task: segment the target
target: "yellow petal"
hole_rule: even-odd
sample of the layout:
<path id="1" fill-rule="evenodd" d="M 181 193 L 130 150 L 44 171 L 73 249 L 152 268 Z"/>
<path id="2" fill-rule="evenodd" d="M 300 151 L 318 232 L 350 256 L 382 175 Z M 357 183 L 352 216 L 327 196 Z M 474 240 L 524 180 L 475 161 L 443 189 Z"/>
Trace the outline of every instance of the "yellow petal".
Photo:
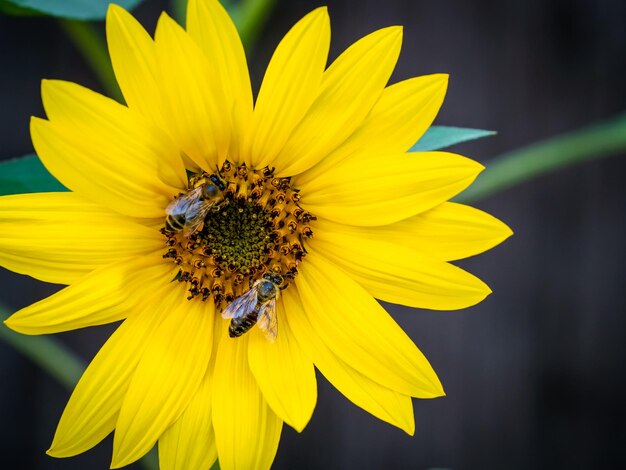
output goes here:
<path id="1" fill-rule="evenodd" d="M 444 74 L 435 74 L 406 80 L 387 87 L 363 122 L 347 140 L 316 165 L 294 179 L 296 187 L 321 177 L 335 165 L 357 152 L 376 154 L 395 152 L 405 152 L 419 139 L 432 123 L 443 101 L 447 87 L 448 76 Z"/>
<path id="2" fill-rule="evenodd" d="M 346 271 L 355 280 L 368 290 L 372 296 L 385 301 L 413 307 L 440 310 L 454 310 L 471 306 L 483 300 L 491 291 L 480 279 L 453 265 L 433 258 L 408 246 L 377 238 L 377 232 L 363 228 L 361 233 L 348 226 L 320 220 L 315 228 L 315 239 L 311 241 L 310 247 Z"/>
<path id="3" fill-rule="evenodd" d="M 54 333 L 114 322 L 125 318 L 132 312 L 132 308 L 143 301 L 143 296 L 152 295 L 148 287 L 164 280 L 172 279 L 178 269 L 174 264 L 164 262 L 159 254 L 155 253 L 147 256 L 130 259 L 97 269 L 75 283 L 54 294 L 15 313 L 5 321 L 10 328 L 21 333 L 33 335 Z"/>
<path id="4" fill-rule="evenodd" d="M 156 63 L 154 42 L 150 36 L 136 19 L 120 6 L 111 3 L 107 12 L 106 23 L 106 31 L 108 47 L 115 75 L 129 107 L 139 112 L 148 119 L 160 123 L 162 119 L 162 110 L 160 104 L 160 94 L 156 78 Z"/>
<path id="5" fill-rule="evenodd" d="M 129 172 L 133 176 L 143 176 L 147 185 L 155 191 L 171 193 L 171 187 L 180 188 L 186 185 L 187 181 L 185 170 L 175 145 L 161 129 L 151 124 L 141 114 L 106 97 L 74 83 L 57 80 L 42 80 L 42 100 L 49 120 L 72 136 L 73 140 L 85 144 L 88 152 L 92 147 L 101 146 L 100 153 L 94 154 L 109 166 L 117 165 L 117 170 Z M 151 180 L 154 176 L 159 178 L 155 181 Z"/>
<path id="6" fill-rule="evenodd" d="M 113 68 L 129 108 L 141 113 L 144 118 L 158 126 L 164 134 L 170 135 L 171 130 L 166 115 L 167 111 L 164 107 L 162 94 L 167 92 L 160 84 L 160 74 L 157 61 L 155 44 L 150 36 L 133 16 L 122 8 L 110 3 L 106 22 L 107 40 Z M 182 161 L 189 170 L 199 171 L 199 166 L 188 158 L 184 153 L 180 154 L 178 148 L 168 156 L 176 160 L 179 166 Z"/>
<path id="7" fill-rule="evenodd" d="M 292 131 L 305 114 L 317 96 L 325 67 L 330 43 L 330 27 L 327 9 L 323 7 L 315 10 L 296 23 L 279 44 L 270 61 L 259 92 L 251 124 L 250 132 L 242 150 L 242 160 L 258 168 L 271 164 L 284 145 Z"/>
<path id="8" fill-rule="evenodd" d="M 220 467 L 227 470 L 269 469 L 276 453 L 282 428 L 282 422 L 267 404 L 248 365 L 248 346 L 249 334 L 237 339 L 227 338 L 226 329 L 222 329 L 224 336 L 220 342 L 217 355 L 214 376 L 214 384 L 212 412 Z"/>
<path id="9" fill-rule="evenodd" d="M 313 166 L 343 142 L 362 122 L 380 96 L 395 66 L 401 47 L 402 31 L 401 27 L 389 27 L 370 34 L 349 47 L 325 72 L 319 95 L 300 123 L 295 129 L 284 147 L 272 163 L 277 169 L 277 176 L 289 176 L 297 174 Z"/>
<path id="10" fill-rule="evenodd" d="M 265 399 L 279 417 L 297 431 L 301 432 L 311 418 L 317 399 L 317 385 L 313 363 L 302 351 L 293 337 L 287 322 L 287 314 L 279 298 L 278 305 L 278 325 L 279 331 L 275 342 L 269 342 L 259 328 L 253 328 L 250 332 L 248 359 L 250 367 L 262 392 Z"/>
<path id="11" fill-rule="evenodd" d="M 296 280 L 298 291 L 311 326 L 340 359 L 369 378 L 384 386 L 404 394 L 422 398 L 431 398 L 443 395 L 443 389 L 434 371 L 424 356 L 411 340 L 380 305 L 361 287 L 344 272 L 318 254 L 317 251 L 310 251 L 305 262 L 300 265 L 300 274 Z"/>
<path id="12" fill-rule="evenodd" d="M 64 185 L 87 199 L 129 216 L 153 218 L 163 216 L 163 209 L 176 193 L 172 188 L 159 187 L 159 181 L 155 172 L 150 178 L 146 171 L 138 178 L 136 171 L 143 169 L 138 165 L 115 165 L 121 161 L 122 152 L 118 151 L 114 158 L 107 160 L 109 154 L 99 142 L 89 142 L 78 139 L 79 133 L 72 131 L 66 126 L 60 126 L 45 120 L 32 118 L 30 127 L 33 144 L 44 166 Z"/>
<path id="13" fill-rule="evenodd" d="M 334 386 L 352 402 L 378 418 L 403 430 L 410 435 L 414 434 L 415 426 L 412 404 L 410 397 L 383 386 L 371 380 L 348 365 L 338 357 L 331 349 L 327 340 L 316 332 L 303 308 L 297 293 L 291 287 L 283 296 L 285 308 L 290 327 L 298 343 L 315 364 L 320 371 L 329 381 Z"/>
<path id="14" fill-rule="evenodd" d="M 207 59 L 198 46 L 175 21 L 163 13 L 158 22 L 155 38 L 160 89 L 162 93 L 163 116 L 164 116 L 163 128 L 167 130 L 186 155 L 207 171 L 214 171 L 219 161 L 227 158 L 230 141 L 231 118 L 233 106 L 232 97 L 226 95 L 218 73 L 214 71 Z"/>
<path id="15" fill-rule="evenodd" d="M 129 317 L 116 331 L 103 346 L 88 367 L 76 386 L 59 422 L 51 447 L 47 454 L 56 457 L 68 457 L 84 452 L 98 443 L 113 430 L 124 398 L 136 367 L 146 346 L 147 341 L 154 333 L 172 305 L 172 295 L 166 296 L 164 289 L 153 286 L 145 286 L 150 288 L 151 295 L 159 302 L 153 302 L 151 307 Z M 173 291 L 169 286 L 165 286 L 167 291 Z"/>
<path id="16" fill-rule="evenodd" d="M 314 214 L 343 224 L 363 226 L 373 226 L 393 223 L 435 207 L 465 189 L 476 177 L 483 168 L 479 163 L 461 156 L 443 152 L 421 152 L 406 154 L 356 154 L 332 167 L 323 177 L 300 186 L 302 197 L 301 205 Z"/>
<path id="17" fill-rule="evenodd" d="M 157 231 L 135 223 L 126 217 L 119 215 L 105 207 L 92 203 L 73 193 L 38 193 L 0 197 L 0 265 L 19 273 L 28 275 L 47 282 L 66 284 L 73 283 L 94 269 L 157 250 L 163 246 L 163 238 Z"/>
<path id="18" fill-rule="evenodd" d="M 200 47 L 211 64 L 214 74 L 218 75 L 223 86 L 227 104 L 232 105 L 233 127 L 232 131 L 229 155 L 230 160 L 238 160 L 240 146 L 252 116 L 253 103 L 251 87 L 245 52 L 236 28 L 226 11 L 218 0 L 189 0 L 187 11 L 187 30 L 190 35 Z"/>
<path id="19" fill-rule="evenodd" d="M 117 468 L 127 465 L 140 458 L 151 449 L 162 434 L 181 414 L 198 389 L 208 367 L 212 349 L 214 309 L 211 302 L 190 302 L 186 300 L 187 292 L 183 284 L 170 287 L 177 292 L 179 303 L 173 307 L 162 323 L 150 338 L 129 387 L 121 408 L 114 438 L 112 468 Z"/>
<path id="20" fill-rule="evenodd" d="M 207 371 L 200 387 L 179 419 L 160 436 L 158 447 L 159 455 L 160 470 L 209 470 L 217 457 L 217 451 L 212 422 L 212 371 Z"/>
<path id="21" fill-rule="evenodd" d="M 344 233 L 360 238 L 372 238 L 411 248 L 432 258 L 447 261 L 461 259 L 481 253 L 490 249 L 499 244 L 512 235 L 511 229 L 498 219 L 480 210 L 462 204 L 447 202 L 427 211 L 407 219 L 392 224 L 375 227 L 350 227 L 342 225 L 340 229 Z"/>
<path id="22" fill-rule="evenodd" d="M 404 239 L 408 243 L 407 237 L 412 237 L 412 246 L 416 247 L 421 246 L 430 253 L 446 260 L 454 260 L 461 259 L 481 253 L 488 250 L 501 243 L 513 234 L 512 230 L 504 223 L 487 213 L 469 206 L 455 203 L 445 203 L 428 211 L 388 227 L 394 232 L 389 237 L 389 241 L 401 243 L 400 238 Z"/>
<path id="23" fill-rule="evenodd" d="M 48 170 L 67 187 L 94 201 L 128 215 L 140 217 L 157 217 L 162 215 L 162 209 L 186 182 L 184 168 L 172 143 L 158 128 L 151 126 L 137 113 L 111 100 L 78 85 L 67 82 L 44 80 L 42 84 L 42 96 L 50 122 L 35 118 L 31 119 L 31 137 L 41 160 Z"/>

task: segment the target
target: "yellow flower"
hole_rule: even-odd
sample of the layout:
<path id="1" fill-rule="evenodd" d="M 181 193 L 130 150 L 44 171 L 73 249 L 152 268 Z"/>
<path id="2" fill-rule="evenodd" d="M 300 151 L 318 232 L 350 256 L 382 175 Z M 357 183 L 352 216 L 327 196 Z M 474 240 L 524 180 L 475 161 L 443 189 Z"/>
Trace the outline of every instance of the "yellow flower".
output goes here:
<path id="1" fill-rule="evenodd" d="M 484 212 L 446 201 L 469 185 L 483 167 L 472 160 L 446 152 L 405 153 L 432 123 L 445 95 L 447 76 L 434 74 L 386 86 L 400 52 L 402 29 L 389 26 L 354 43 L 326 69 L 330 37 L 329 19 L 325 7 L 309 13 L 288 32 L 273 55 L 254 106 L 245 55 L 235 27 L 217 0 L 190 0 L 186 32 L 164 13 L 159 20 L 154 41 L 124 9 L 112 5 L 107 16 L 107 35 L 113 66 L 128 107 L 72 83 L 44 80 L 41 91 L 48 120 L 32 118 L 31 135 L 40 160 L 71 192 L 9 196 L 0 199 L 0 263 L 13 271 L 69 287 L 14 314 L 6 324 L 24 334 L 45 334 L 124 320 L 87 368 L 63 412 L 49 455 L 67 457 L 86 451 L 114 431 L 112 468 L 122 467 L 140 458 L 158 442 L 163 469 L 206 469 L 218 458 L 223 469 L 270 468 L 284 422 L 301 432 L 311 417 L 317 398 L 315 366 L 345 397 L 377 417 L 413 435 L 414 423 L 411 397 L 430 398 L 444 395 L 441 383 L 423 355 L 375 299 L 439 311 L 476 305 L 491 292 L 480 280 L 449 263 L 489 249 L 512 234 L 506 226 Z"/>

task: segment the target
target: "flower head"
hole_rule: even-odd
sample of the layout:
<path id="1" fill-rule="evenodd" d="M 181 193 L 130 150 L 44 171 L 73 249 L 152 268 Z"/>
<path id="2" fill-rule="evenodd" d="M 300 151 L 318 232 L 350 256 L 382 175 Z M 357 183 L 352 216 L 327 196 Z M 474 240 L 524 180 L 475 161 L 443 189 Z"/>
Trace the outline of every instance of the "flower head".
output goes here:
<path id="1" fill-rule="evenodd" d="M 402 31 L 398 26 L 378 30 L 355 43 L 326 68 L 331 33 L 325 7 L 309 13 L 288 32 L 275 51 L 254 104 L 244 52 L 235 27 L 217 0 L 190 0 L 186 31 L 164 14 L 159 21 L 154 39 L 122 8 L 111 5 L 107 18 L 107 36 L 114 70 L 127 103 L 127 107 L 70 82 L 43 81 L 42 93 L 47 119 L 32 118 L 31 135 L 41 162 L 72 192 L 8 196 L 0 199 L 0 218 L 20 234 L 1 238 L 0 262 L 7 268 L 45 281 L 69 285 L 56 294 L 14 314 L 6 324 L 25 334 L 44 334 L 124 320 L 87 368 L 63 413 L 49 453 L 62 458 L 86 451 L 114 431 L 112 468 L 124 466 L 143 456 L 158 441 L 162 468 L 204 469 L 218 458 L 223 469 L 269 468 L 274 458 L 284 422 L 301 432 L 311 417 L 317 398 L 315 367 L 353 403 L 410 434 L 415 433 L 411 397 L 430 398 L 443 395 L 442 385 L 424 356 L 375 299 L 438 311 L 463 308 L 480 302 L 491 291 L 480 280 L 449 263 L 493 247 L 511 234 L 505 225 L 481 211 L 446 201 L 469 185 L 483 167 L 472 160 L 446 152 L 406 153 L 431 124 L 445 96 L 446 75 L 423 76 L 386 86 L 400 51 Z"/>

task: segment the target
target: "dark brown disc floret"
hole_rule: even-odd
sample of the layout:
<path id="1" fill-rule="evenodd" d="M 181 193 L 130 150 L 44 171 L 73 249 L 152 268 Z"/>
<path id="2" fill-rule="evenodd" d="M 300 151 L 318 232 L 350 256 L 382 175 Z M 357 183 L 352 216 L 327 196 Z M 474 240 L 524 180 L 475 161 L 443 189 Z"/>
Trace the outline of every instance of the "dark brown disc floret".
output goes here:
<path id="1" fill-rule="evenodd" d="M 314 234 L 308 222 L 316 218 L 299 206 L 299 190 L 292 188 L 290 178 L 276 178 L 272 168 L 250 169 L 244 164 L 236 166 L 226 161 L 214 175 L 204 172 L 190 175 L 187 191 L 179 195 L 168 207 L 164 227 L 161 231 L 166 237 L 164 258 L 170 259 L 181 267 L 176 280 L 189 284 L 189 299 L 207 300 L 212 297 L 217 309 L 221 311 L 267 272 L 278 274 L 284 279 L 280 289 L 285 289 L 297 274 L 299 264 L 306 255 L 305 240 Z"/>

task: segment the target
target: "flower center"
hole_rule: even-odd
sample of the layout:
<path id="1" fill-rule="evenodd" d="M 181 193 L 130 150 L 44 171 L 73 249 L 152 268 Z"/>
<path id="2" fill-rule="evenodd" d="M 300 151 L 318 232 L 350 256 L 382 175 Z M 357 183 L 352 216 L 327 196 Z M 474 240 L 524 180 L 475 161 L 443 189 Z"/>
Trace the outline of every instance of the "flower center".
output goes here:
<path id="1" fill-rule="evenodd" d="M 204 172 L 190 175 L 187 191 L 178 195 L 167 207 L 165 224 L 161 231 L 165 236 L 168 250 L 163 256 L 181 267 L 176 279 L 189 285 L 189 299 L 199 298 L 204 301 L 212 296 L 218 310 L 222 310 L 236 298 L 240 296 L 267 273 L 276 274 L 281 281 L 280 288 L 285 289 L 297 274 L 297 267 L 307 253 L 303 241 L 313 235 L 309 222 L 316 218 L 299 206 L 300 195 L 297 189 L 292 188 L 290 178 L 275 178 L 273 169 L 267 167 L 259 170 L 250 169 L 244 164 L 236 166 L 227 161 L 217 173 L 209 174 Z"/>

